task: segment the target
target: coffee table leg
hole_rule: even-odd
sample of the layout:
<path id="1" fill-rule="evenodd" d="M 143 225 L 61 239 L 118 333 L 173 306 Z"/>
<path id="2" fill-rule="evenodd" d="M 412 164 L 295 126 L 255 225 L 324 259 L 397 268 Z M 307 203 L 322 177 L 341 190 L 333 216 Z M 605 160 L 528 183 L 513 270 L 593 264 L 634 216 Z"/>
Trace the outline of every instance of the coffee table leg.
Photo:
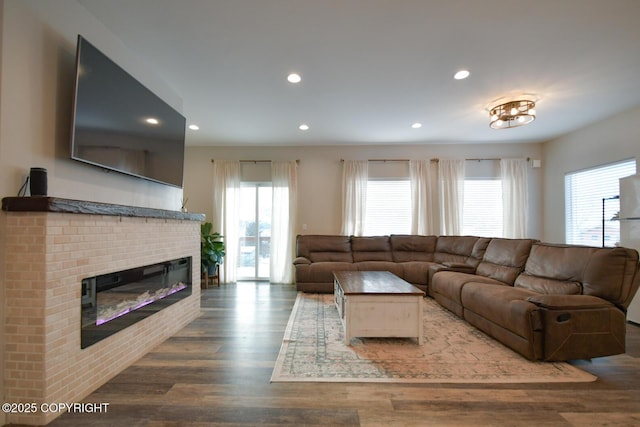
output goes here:
<path id="1" fill-rule="evenodd" d="M 420 296 L 417 301 L 418 319 L 418 345 L 422 345 L 424 341 L 423 324 L 423 298 L 424 297 Z"/>
<path id="2" fill-rule="evenodd" d="M 345 321 L 343 322 L 345 338 L 345 344 L 350 347 L 351 335 L 351 308 L 351 302 L 348 298 L 345 305 Z"/>

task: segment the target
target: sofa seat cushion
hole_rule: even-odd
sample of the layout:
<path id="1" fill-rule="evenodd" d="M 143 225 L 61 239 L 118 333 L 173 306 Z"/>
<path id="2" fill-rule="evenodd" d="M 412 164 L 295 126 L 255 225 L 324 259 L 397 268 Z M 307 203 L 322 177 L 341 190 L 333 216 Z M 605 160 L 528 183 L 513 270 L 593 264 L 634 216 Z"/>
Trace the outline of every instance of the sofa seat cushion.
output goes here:
<path id="1" fill-rule="evenodd" d="M 354 263 L 355 268 L 359 271 L 386 271 L 390 272 L 403 279 L 403 268 L 400 264 L 388 261 L 365 261 L 361 262 Z"/>
<path id="2" fill-rule="evenodd" d="M 433 282 L 429 284 L 431 292 L 434 297 L 438 294 L 443 296 L 461 305 L 462 304 L 461 295 L 462 288 L 468 283 L 473 282 L 480 282 L 488 284 L 505 286 L 504 284 L 494 279 L 467 273 L 451 271 L 440 271 L 433 275 Z"/>
<path id="3" fill-rule="evenodd" d="M 433 297 L 438 303 L 454 313 L 459 317 L 463 317 L 463 308 L 461 298 L 461 291 L 466 284 L 475 281 L 483 281 L 491 285 L 506 286 L 500 282 L 489 278 L 476 276 L 472 274 L 460 272 L 448 271 L 438 271 L 432 276 L 431 281 L 428 286 L 429 295 Z"/>
<path id="4" fill-rule="evenodd" d="M 332 262 L 317 262 L 310 264 L 302 264 L 296 266 L 296 282 L 301 283 L 308 282 L 319 283 L 323 282 L 328 283 L 333 283 L 334 279 L 333 274 L 334 271 L 353 271 L 357 269 L 354 263 Z"/>
<path id="5" fill-rule="evenodd" d="M 429 285 L 428 284 L 429 272 L 430 267 L 437 264 L 430 262 L 410 261 L 408 262 L 403 262 L 398 264 L 402 267 L 403 272 L 401 277 L 408 282 L 413 284 L 417 284 L 425 286 Z"/>
<path id="6" fill-rule="evenodd" d="M 540 294 L 551 295 L 578 295 L 582 293 L 582 287 L 581 283 L 576 281 L 558 280 L 547 278 L 532 276 L 523 272 L 516 279 L 513 287 L 526 289 Z"/>
<path id="7" fill-rule="evenodd" d="M 527 297 L 538 295 L 529 290 L 507 286 L 497 286 L 485 283 L 471 282 L 462 287 L 461 300 L 465 311 L 470 311 L 483 318 L 526 339 L 530 339 L 535 331 L 543 330 L 540 312 L 540 308 L 534 303 L 527 301 Z"/>

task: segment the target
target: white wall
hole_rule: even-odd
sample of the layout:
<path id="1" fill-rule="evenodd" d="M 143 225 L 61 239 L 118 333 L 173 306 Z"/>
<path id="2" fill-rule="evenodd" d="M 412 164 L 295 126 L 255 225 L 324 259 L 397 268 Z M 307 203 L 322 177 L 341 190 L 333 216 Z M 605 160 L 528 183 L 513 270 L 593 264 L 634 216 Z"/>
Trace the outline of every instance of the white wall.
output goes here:
<path id="1" fill-rule="evenodd" d="M 138 61 L 134 53 L 130 51 L 96 19 L 74 0 L 43 1 L 39 0 L 5 0 L 3 9 L 0 121 L 0 196 L 16 196 L 31 167 L 45 167 L 48 171 L 49 196 L 165 209 L 179 209 L 183 190 L 111 172 L 108 173 L 96 167 L 69 160 L 70 130 L 75 64 L 76 36 L 81 34 L 177 110 L 182 110 L 182 100 L 154 72 Z"/>
<path id="2" fill-rule="evenodd" d="M 116 37 L 74 0 L 0 0 L 0 197 L 16 196 L 31 167 L 45 167 L 48 171 L 49 196 L 128 205 L 176 210 L 180 208 L 183 190 L 114 173 L 105 173 L 100 169 L 69 160 L 70 130 L 77 34 L 81 34 L 94 44 L 177 110 L 182 110 L 182 101 L 169 86 L 136 58 Z M 4 256 L 0 252 L 0 296 L 4 303 Z M 4 307 L 0 307 L 0 331 L 4 330 Z M 0 373 L 0 396 L 4 398 L 3 379 Z M 5 424 L 6 417 L 0 412 L 0 425 Z M 5 338 L 1 334 L 0 347 Z M 0 354 L 0 367 L 3 362 Z"/>
<path id="3" fill-rule="evenodd" d="M 638 163 L 640 159 L 640 108 L 635 108 L 546 143 L 543 147 L 543 168 L 544 174 L 543 197 L 543 239 L 548 242 L 565 243 L 565 223 L 564 178 L 566 173 L 627 159 L 635 158 Z M 640 171 L 640 164 L 637 165 L 638 171 Z"/>
<path id="4" fill-rule="evenodd" d="M 189 200 L 187 207 L 189 211 L 205 213 L 211 219 L 213 202 L 212 193 L 212 159 L 253 160 L 300 160 L 298 167 L 298 221 L 295 229 L 297 234 L 339 234 L 341 225 L 341 193 L 342 159 L 415 159 L 438 158 L 524 158 L 540 159 L 542 154 L 542 144 L 504 144 L 431 145 L 365 146 L 261 147 L 188 147 L 186 155 L 185 195 Z M 542 235 L 541 210 L 542 174 L 540 169 L 529 168 L 529 236 L 539 239 Z M 408 164 L 402 163 L 385 166 L 375 163 L 369 168 L 379 174 L 399 174 L 408 177 Z M 467 162 L 468 171 L 477 171 L 488 168 L 486 164 L 479 165 L 475 162 Z M 246 165 L 242 169 L 250 169 L 252 165 Z M 303 223 L 307 226 L 306 231 L 302 229 Z"/>

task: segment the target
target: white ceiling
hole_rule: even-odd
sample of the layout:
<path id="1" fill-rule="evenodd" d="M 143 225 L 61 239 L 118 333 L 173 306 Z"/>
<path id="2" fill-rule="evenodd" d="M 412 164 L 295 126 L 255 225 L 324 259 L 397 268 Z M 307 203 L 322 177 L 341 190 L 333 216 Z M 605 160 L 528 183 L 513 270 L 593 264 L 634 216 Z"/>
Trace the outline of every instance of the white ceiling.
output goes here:
<path id="1" fill-rule="evenodd" d="M 344 144 L 518 142 L 542 142 L 640 104 L 640 0 L 193 0 L 77 0 L 182 97 L 186 119 L 201 126 L 199 132 L 188 130 L 187 145 L 339 145 Z M 528 126 L 503 130 L 490 130 L 486 108 L 495 99 L 531 92 L 538 98 L 537 119 Z M 467 80 L 455 81 L 452 74 L 464 67 L 472 72 Z M 285 76 L 295 70 L 304 78 L 297 86 L 287 82 Z M 299 123 L 308 123 L 310 131 L 298 131 Z M 421 121 L 424 127 L 414 130 L 409 125 Z"/>

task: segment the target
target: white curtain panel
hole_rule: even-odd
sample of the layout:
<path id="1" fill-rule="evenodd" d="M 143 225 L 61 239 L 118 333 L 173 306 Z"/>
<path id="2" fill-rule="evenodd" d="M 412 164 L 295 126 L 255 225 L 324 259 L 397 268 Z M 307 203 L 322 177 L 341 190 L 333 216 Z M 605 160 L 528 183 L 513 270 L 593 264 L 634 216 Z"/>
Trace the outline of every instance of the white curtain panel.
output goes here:
<path id="1" fill-rule="evenodd" d="M 527 159 L 501 159 L 500 163 L 503 203 L 503 235 L 507 238 L 526 238 L 526 230 L 528 206 L 528 188 Z"/>
<path id="2" fill-rule="evenodd" d="M 273 161 L 271 165 L 272 185 L 272 208 L 270 254 L 270 283 L 293 283 L 294 238 L 294 226 L 296 222 L 297 192 L 297 161 Z"/>
<path id="3" fill-rule="evenodd" d="M 215 160 L 213 164 L 214 174 L 213 183 L 214 201 L 212 222 L 214 231 L 218 231 L 224 236 L 225 252 L 224 262 L 220 267 L 220 283 L 231 283 L 236 281 L 236 273 L 239 238 L 239 225 L 237 219 L 237 213 L 240 209 L 240 161 Z"/>
<path id="4" fill-rule="evenodd" d="M 429 160 L 410 160 L 409 165 L 411 189 L 412 218 L 411 233 L 421 235 L 436 235 L 440 233 L 440 209 L 439 198 L 438 169 L 433 161 Z"/>
<path id="5" fill-rule="evenodd" d="M 364 225 L 366 210 L 366 201 L 368 174 L 368 160 L 361 161 L 345 160 L 343 164 L 343 177 L 342 188 L 343 206 L 342 225 L 341 234 L 347 236 L 362 236 L 364 232 Z"/>
<path id="6" fill-rule="evenodd" d="M 440 159 L 438 163 L 441 183 L 441 193 L 440 198 L 442 215 L 441 230 L 441 234 L 446 235 L 461 235 L 463 227 L 464 182 L 465 176 L 465 161 L 452 159 Z"/>

